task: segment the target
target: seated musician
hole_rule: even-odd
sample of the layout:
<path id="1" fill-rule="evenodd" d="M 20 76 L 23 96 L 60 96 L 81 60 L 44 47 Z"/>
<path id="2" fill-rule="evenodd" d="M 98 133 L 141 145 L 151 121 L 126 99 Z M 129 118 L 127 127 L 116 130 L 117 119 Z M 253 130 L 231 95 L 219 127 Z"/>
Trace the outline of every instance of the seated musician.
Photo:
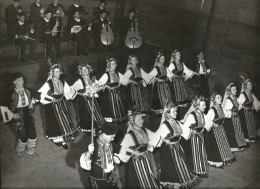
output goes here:
<path id="1" fill-rule="evenodd" d="M 68 27 L 70 31 L 69 31 L 71 34 L 71 40 L 73 41 L 77 41 L 77 45 L 76 49 L 77 55 L 80 55 L 80 53 L 83 55 L 87 55 L 87 53 L 86 51 L 89 44 L 89 32 L 90 28 L 88 26 L 87 22 L 82 18 L 81 17 L 80 12 L 76 10 L 74 14 L 74 18 L 68 22 Z"/>
<path id="2" fill-rule="evenodd" d="M 100 15 L 98 19 L 96 19 L 91 23 L 93 23 L 92 26 L 92 37 L 93 35 L 96 50 L 99 50 L 103 45 L 101 41 L 101 32 L 103 28 L 107 24 L 109 24 L 110 26 L 111 23 L 107 17 L 107 11 L 104 9 L 100 11 Z"/>
<path id="3" fill-rule="evenodd" d="M 35 2 L 31 4 L 30 8 L 30 12 L 29 23 L 34 24 L 32 25 L 36 25 L 40 19 L 40 11 L 42 8 L 43 7 L 41 3 L 41 0 L 35 0 Z"/>
<path id="4" fill-rule="evenodd" d="M 120 23 L 119 31 L 121 40 L 120 41 L 120 45 L 123 46 L 125 41 L 125 39 L 129 30 L 129 29 L 133 28 L 136 23 L 137 25 L 137 21 L 135 17 L 137 12 L 135 8 L 133 7 L 129 9 L 129 11 L 128 16 L 123 18 Z"/>
<path id="5" fill-rule="evenodd" d="M 110 16 L 110 11 L 106 8 L 107 4 L 107 1 L 105 0 L 100 0 L 100 2 L 99 7 L 96 7 L 93 12 L 93 15 L 95 19 L 99 19 L 100 14 L 101 10 L 105 9 L 107 12 L 107 17 Z"/>
<path id="6" fill-rule="evenodd" d="M 52 13 L 53 16 L 56 12 L 58 8 L 61 8 L 65 14 L 66 11 L 64 7 L 60 2 L 59 4 L 59 0 L 53 0 L 53 2 L 49 4 L 47 9 L 49 9 Z"/>
<path id="7" fill-rule="evenodd" d="M 5 19 L 6 25 L 6 33 L 8 40 L 11 40 L 12 36 L 11 35 L 12 27 L 17 21 L 17 14 L 20 12 L 24 12 L 23 9 L 20 4 L 20 0 L 13 0 L 13 3 L 9 5 L 8 6 L 5 10 L 5 17 L 6 21 Z"/>
<path id="8" fill-rule="evenodd" d="M 91 11 L 85 11 L 84 7 L 81 5 L 80 4 L 80 0 L 73 0 L 73 5 L 70 6 L 67 11 L 67 16 L 71 19 L 73 19 L 75 11 L 78 11 L 82 13 L 80 14 L 90 14 Z"/>
<path id="9" fill-rule="evenodd" d="M 52 47 L 54 44 L 56 51 L 56 56 L 57 58 L 61 58 L 60 49 L 60 44 L 61 36 L 60 36 L 62 24 L 59 20 L 61 20 L 59 18 L 55 17 L 52 18 L 52 14 L 50 10 L 46 8 L 44 18 L 39 21 L 38 28 L 39 42 L 42 43 L 46 44 L 46 50 L 47 58 L 51 53 Z"/>
<path id="10" fill-rule="evenodd" d="M 35 54 L 36 35 L 35 34 L 34 28 L 29 25 L 25 22 L 25 13 L 23 12 L 21 12 L 17 14 L 18 20 L 13 26 L 12 31 L 11 33 L 14 39 L 14 43 L 20 46 L 21 50 L 20 59 L 21 61 L 25 61 L 24 56 L 25 58 L 25 52 L 27 43 L 30 47 L 30 55 L 29 55 L 31 60 L 35 60 L 34 56 Z"/>

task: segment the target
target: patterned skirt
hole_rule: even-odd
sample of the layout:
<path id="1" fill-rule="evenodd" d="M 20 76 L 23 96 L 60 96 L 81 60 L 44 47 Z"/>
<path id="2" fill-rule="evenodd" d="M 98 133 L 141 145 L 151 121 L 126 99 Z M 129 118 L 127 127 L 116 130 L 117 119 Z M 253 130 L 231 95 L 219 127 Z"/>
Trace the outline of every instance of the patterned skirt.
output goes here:
<path id="1" fill-rule="evenodd" d="M 238 116 L 233 116 L 230 118 L 225 118 L 224 127 L 225 132 L 231 149 L 231 151 L 240 151 L 245 149 L 246 148 L 246 144 L 244 136 L 242 131 L 241 126 L 240 120 Z"/>
<path id="2" fill-rule="evenodd" d="M 132 157 L 126 165 L 126 188 L 132 189 L 133 188 L 137 189 L 135 188 L 148 189 L 146 188 L 155 189 L 159 189 L 159 182 L 156 180 L 154 175 L 150 166 L 150 163 L 148 158 L 147 155 L 143 155 L 136 158 L 134 157 Z"/>
<path id="3" fill-rule="evenodd" d="M 55 143 L 59 143 L 73 141 L 78 134 L 78 131 L 73 127 L 70 115 L 66 104 L 64 99 L 62 98 L 54 102 L 46 105 L 46 138 L 51 140 Z"/>
<path id="4" fill-rule="evenodd" d="M 239 112 L 239 116 L 241 121 L 241 125 L 244 136 L 247 140 L 250 139 L 255 139 L 257 137 L 256 120 L 255 121 L 254 113 L 252 109 L 241 109 Z"/>
<path id="5" fill-rule="evenodd" d="M 198 175 L 202 177 L 208 177 L 208 170 L 207 159 L 207 155 L 204 142 L 204 138 L 203 133 L 199 133 L 197 134 L 193 134 L 190 139 L 186 141 L 184 140 L 183 139 L 181 143 L 185 153 L 185 155 L 189 168 L 195 172 Z"/>
<path id="6" fill-rule="evenodd" d="M 170 87 L 172 98 L 173 99 L 174 99 L 177 104 L 181 104 L 185 102 L 187 102 L 188 98 L 187 88 L 186 90 L 186 88 L 184 79 L 181 77 L 175 77 L 177 78 L 173 78 L 172 83 L 171 81 Z"/>
<path id="7" fill-rule="evenodd" d="M 202 179 L 196 175 L 194 175 L 190 169 L 187 166 L 183 149 L 182 148 L 179 143 L 178 141 L 176 144 L 172 144 L 170 145 L 163 143 L 161 149 L 161 168 L 160 183 L 163 187 L 167 188 L 171 186 L 171 187 L 186 188 L 190 188 L 198 184 L 202 181 Z"/>
<path id="8" fill-rule="evenodd" d="M 169 86 L 167 81 L 156 81 L 153 85 L 152 96 L 153 94 L 151 106 L 152 110 L 159 110 L 163 109 L 166 103 L 172 103 L 172 99 L 171 98 Z"/>
<path id="9" fill-rule="evenodd" d="M 78 115 L 79 113 L 79 128 L 81 132 L 90 132 L 91 130 L 92 111 L 92 98 L 80 95 L 78 99 L 79 110 Z M 100 128 L 102 124 L 106 122 L 106 121 L 102 115 L 96 98 L 94 100 L 94 104 L 93 108 L 94 112 L 94 128 Z"/>
<path id="10" fill-rule="evenodd" d="M 142 84 L 131 84 L 127 86 L 127 106 L 130 107 L 134 105 L 136 109 L 140 112 L 145 112 L 149 110 L 147 102 L 144 96 L 144 92 L 143 90 L 144 88 Z"/>
<path id="11" fill-rule="evenodd" d="M 113 122 L 116 123 L 121 123 L 127 120 L 127 111 L 124 100 L 123 99 L 121 93 L 121 88 L 119 87 L 112 90 L 108 89 L 100 93 L 100 107 L 102 115 L 106 118 L 112 118 Z M 109 108 L 108 106 L 109 104 Z"/>
<path id="12" fill-rule="evenodd" d="M 222 125 L 221 125 L 217 127 L 214 127 L 208 132 L 204 134 L 206 151 L 207 153 L 208 163 L 209 165 L 218 167 L 221 166 L 228 164 L 229 164 L 234 161 L 235 161 L 235 157 L 233 153 L 231 151 L 226 134 Z"/>

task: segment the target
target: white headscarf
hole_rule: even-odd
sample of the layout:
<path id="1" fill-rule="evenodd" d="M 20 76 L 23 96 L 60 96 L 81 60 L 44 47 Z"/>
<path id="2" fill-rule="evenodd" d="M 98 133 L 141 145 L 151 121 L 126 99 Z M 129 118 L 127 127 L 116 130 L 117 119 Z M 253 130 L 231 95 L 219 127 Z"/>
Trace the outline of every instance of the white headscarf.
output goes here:
<path id="1" fill-rule="evenodd" d="M 233 82 L 229 84 L 226 88 L 224 96 L 222 103 L 222 107 L 225 107 L 225 102 L 227 98 L 231 95 L 231 87 L 236 86 Z"/>
<path id="2" fill-rule="evenodd" d="M 197 96 L 193 98 L 191 107 L 189 109 L 185 115 L 183 120 L 180 122 L 185 122 L 189 114 L 193 112 L 198 108 L 199 104 L 201 101 L 205 101 L 205 98 L 202 96 L 197 97 Z"/>

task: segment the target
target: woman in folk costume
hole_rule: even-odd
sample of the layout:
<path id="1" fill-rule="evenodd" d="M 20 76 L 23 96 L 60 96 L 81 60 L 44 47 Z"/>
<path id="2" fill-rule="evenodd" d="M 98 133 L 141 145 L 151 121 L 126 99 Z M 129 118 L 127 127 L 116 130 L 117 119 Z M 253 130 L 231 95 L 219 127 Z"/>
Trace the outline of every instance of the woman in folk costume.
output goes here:
<path id="1" fill-rule="evenodd" d="M 212 121 L 208 120 L 204 114 L 205 109 L 206 107 L 206 103 L 204 97 L 200 96 L 201 97 L 195 97 L 191 106 L 184 118 L 183 128 L 190 128 L 192 131 L 188 141 L 182 141 L 182 145 L 184 150 L 187 162 L 196 174 L 202 177 L 208 177 L 207 155 L 204 142 L 204 137 L 203 132 L 205 127 L 207 129 L 212 126 Z"/>
<path id="2" fill-rule="evenodd" d="M 167 101 L 169 101 L 169 103 L 172 103 L 168 81 L 168 71 L 164 64 L 165 64 L 165 57 L 163 53 L 164 52 L 159 52 L 155 60 L 154 68 L 153 69 L 149 74 L 150 75 L 154 77 L 154 78 L 152 81 L 153 86 L 152 89 L 152 99 L 151 108 L 155 113 L 159 111 L 162 111 L 164 106 L 166 105 Z"/>
<path id="3" fill-rule="evenodd" d="M 115 123 L 119 123 L 123 122 L 127 120 L 127 112 L 126 107 L 121 95 L 121 85 L 127 85 L 129 82 L 129 80 L 116 70 L 117 66 L 117 62 L 115 58 L 110 58 L 106 60 L 107 62 L 107 66 L 106 71 L 99 80 L 98 83 L 101 86 L 105 87 L 105 89 L 100 95 L 100 106 L 103 116 L 106 118 L 113 119 L 111 120 Z M 107 108 L 107 103 L 109 103 L 110 107 L 111 108 Z"/>
<path id="4" fill-rule="evenodd" d="M 181 61 L 181 55 L 179 51 L 175 49 L 171 56 L 170 64 L 168 68 L 170 74 L 169 75 L 172 85 L 170 85 L 170 89 L 172 94 L 172 99 L 175 99 L 175 101 L 178 105 L 187 103 L 190 99 L 189 98 L 187 92 L 185 81 L 190 78 L 194 75 L 194 72 L 188 69 L 184 63 L 182 62 Z"/>
<path id="5" fill-rule="evenodd" d="M 238 102 L 240 106 L 239 115 L 241 121 L 241 125 L 242 129 L 246 142 L 255 142 L 255 138 L 257 137 L 256 120 L 255 119 L 254 110 L 257 111 L 260 109 L 260 103 L 257 98 L 256 98 L 252 92 L 252 83 L 250 79 L 247 79 L 243 78 L 242 86 L 240 95 L 238 99 Z"/>
<path id="6" fill-rule="evenodd" d="M 201 178 L 193 174 L 191 170 L 187 166 L 185 158 L 184 152 L 181 145 L 180 146 L 180 141 L 182 137 L 187 140 L 190 136 L 191 132 L 191 129 L 187 127 L 185 128 L 180 122 L 176 120 L 177 114 L 177 106 L 169 104 L 164 109 L 160 126 L 156 132 L 157 135 L 160 135 L 160 140 L 158 143 L 157 147 L 161 147 L 160 151 L 161 157 L 161 165 L 160 184 L 165 188 L 190 188 L 196 185 L 201 182 Z"/>
<path id="7" fill-rule="evenodd" d="M 0 104 L 0 107 L 4 122 L 10 122 L 11 125 L 14 131 L 16 132 L 18 139 L 16 146 L 16 154 L 19 156 L 23 155 L 23 153 L 26 149 L 27 154 L 32 155 L 36 158 L 37 154 L 36 151 L 37 139 L 34 121 L 33 122 L 32 112 L 33 106 L 36 101 L 40 99 L 40 94 L 37 93 L 29 89 L 24 86 L 24 77 L 21 72 L 17 72 L 12 75 L 12 79 L 14 86 L 7 93 L 4 97 Z"/>
<path id="8" fill-rule="evenodd" d="M 127 86 L 127 101 L 128 101 L 127 105 L 130 105 L 130 107 L 134 105 L 139 112 L 146 112 L 150 111 L 148 105 L 144 96 L 143 88 L 147 86 L 147 84 L 149 84 L 153 78 L 153 77 L 144 72 L 142 68 L 139 67 L 139 63 L 136 55 L 130 55 L 128 59 L 128 64 L 124 76 L 129 79 L 131 83 Z"/>
<path id="9" fill-rule="evenodd" d="M 246 149 L 247 147 L 243 133 L 241 128 L 241 124 L 240 119 L 238 115 L 238 112 L 239 104 L 236 97 L 237 89 L 234 83 L 230 83 L 227 87 L 225 93 L 222 105 L 225 116 L 224 129 L 228 139 L 231 150 L 232 151 L 241 151 Z"/>
<path id="10" fill-rule="evenodd" d="M 78 65 L 78 72 L 80 76 L 78 80 L 71 86 L 71 90 L 76 91 L 78 96 L 78 102 L 79 112 L 78 110 L 79 118 L 79 128 L 81 132 L 90 132 L 91 130 L 91 122 L 92 110 L 94 110 L 94 119 L 96 127 L 96 128 L 100 128 L 102 124 L 106 122 L 106 121 L 102 115 L 99 106 L 97 99 L 98 95 L 96 94 L 100 88 L 99 87 L 96 83 L 95 76 L 92 77 L 93 71 L 90 65 L 86 64 L 81 64 L 83 65 Z M 92 97 L 94 94 L 94 98 L 93 109 L 92 106 Z"/>
<path id="11" fill-rule="evenodd" d="M 142 114 L 134 112 L 133 114 L 132 111 L 129 115 L 128 129 L 121 143 L 121 150 L 117 155 L 121 161 L 126 162 L 125 177 L 125 188 L 140 188 L 144 189 L 149 188 L 160 188 L 159 183 L 156 179 L 152 171 L 151 165 L 151 161 L 149 151 L 153 151 L 154 147 L 159 140 L 159 136 L 154 133 L 148 129 L 143 127 L 144 121 Z"/>
<path id="12" fill-rule="evenodd" d="M 70 115 L 65 100 L 71 99 L 77 93 L 71 91 L 69 85 L 61 78 L 61 74 L 63 74 L 62 70 L 60 65 L 56 63 L 52 65 L 50 59 L 48 60 L 51 65 L 49 75 L 47 80 L 42 87 L 37 91 L 43 94 L 41 95 L 46 95 L 51 96 L 52 100 L 45 99 L 40 102 L 45 105 L 46 119 L 46 138 L 53 141 L 56 145 L 62 145 L 65 149 L 69 149 L 66 143 L 74 140 L 77 135 L 78 137 L 78 131 L 73 127 Z"/>
<path id="13" fill-rule="evenodd" d="M 223 126 L 225 118 L 225 116 L 223 110 L 221 106 L 222 102 L 222 96 L 218 93 L 216 92 L 212 94 L 211 101 L 211 106 L 206 116 L 209 120 L 213 122 L 213 125 L 209 129 L 204 135 L 208 161 L 209 166 L 215 166 L 213 167 L 223 168 L 224 165 L 229 164 L 229 166 L 231 162 L 235 161 L 235 157 L 233 153 L 231 151 L 225 131 Z"/>

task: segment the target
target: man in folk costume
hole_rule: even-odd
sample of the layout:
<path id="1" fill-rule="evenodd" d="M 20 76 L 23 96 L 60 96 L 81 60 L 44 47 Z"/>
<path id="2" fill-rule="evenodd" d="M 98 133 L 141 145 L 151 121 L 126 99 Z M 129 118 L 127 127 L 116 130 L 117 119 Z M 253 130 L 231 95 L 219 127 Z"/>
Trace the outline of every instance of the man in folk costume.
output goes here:
<path id="1" fill-rule="evenodd" d="M 260 103 L 258 99 L 256 98 L 252 92 L 252 83 L 250 79 L 247 79 L 241 76 L 243 80 L 242 85 L 241 91 L 240 95 L 238 99 L 239 107 L 239 115 L 241 122 L 241 126 L 246 142 L 255 142 L 255 140 L 257 136 L 256 122 L 255 118 L 254 111 L 259 111 L 260 107 Z"/>
<path id="2" fill-rule="evenodd" d="M 80 158 L 80 166 L 89 172 L 89 180 L 91 188 L 95 189 L 100 188 L 117 188 L 117 184 L 119 177 L 118 173 L 115 172 L 116 168 L 117 167 L 113 164 L 121 162 L 115 154 L 119 152 L 121 147 L 113 141 L 117 132 L 118 132 L 118 128 L 115 124 L 109 123 L 103 123 L 101 133 L 94 141 L 94 143 L 89 144 L 87 152 L 83 153 Z"/>
<path id="3" fill-rule="evenodd" d="M 21 156 L 26 149 L 27 154 L 34 156 L 37 156 L 36 149 L 37 139 L 34 122 L 31 113 L 32 108 L 35 103 L 35 100 L 40 98 L 40 94 L 32 91 L 24 87 L 24 77 L 21 72 L 17 72 L 12 75 L 12 80 L 14 84 L 14 87 L 8 91 L 6 95 L 2 101 L 0 105 L 2 115 L 4 119 L 4 122 L 10 122 L 17 134 L 18 142 L 16 146 L 16 152 L 18 156 Z"/>

